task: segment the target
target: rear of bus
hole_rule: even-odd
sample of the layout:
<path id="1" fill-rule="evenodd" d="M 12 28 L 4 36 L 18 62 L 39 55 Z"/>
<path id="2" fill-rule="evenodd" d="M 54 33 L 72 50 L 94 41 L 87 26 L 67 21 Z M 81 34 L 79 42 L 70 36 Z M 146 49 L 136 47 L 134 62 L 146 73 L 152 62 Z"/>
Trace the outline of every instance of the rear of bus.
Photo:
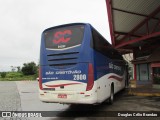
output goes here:
<path id="1" fill-rule="evenodd" d="M 94 74 L 93 53 L 92 49 L 90 47 L 91 36 L 90 25 L 88 24 L 67 24 L 69 25 L 64 25 L 47 29 L 42 34 L 41 46 L 40 57 L 39 80 L 39 88 L 40 88 L 39 92 L 40 100 L 44 102 L 68 103 L 91 104 L 96 103 L 97 99 L 96 89 L 96 85 L 94 82 L 94 78 L 95 78 Z"/>

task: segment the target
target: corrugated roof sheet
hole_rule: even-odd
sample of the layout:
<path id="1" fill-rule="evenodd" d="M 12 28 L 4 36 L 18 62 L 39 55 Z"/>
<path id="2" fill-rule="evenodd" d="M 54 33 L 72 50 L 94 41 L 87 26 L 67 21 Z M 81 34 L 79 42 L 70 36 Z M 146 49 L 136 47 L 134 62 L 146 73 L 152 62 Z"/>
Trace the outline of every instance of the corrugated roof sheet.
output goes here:
<path id="1" fill-rule="evenodd" d="M 115 31 L 127 32 L 131 30 L 140 22 L 146 18 L 142 16 L 139 16 L 135 15 L 122 12 L 117 11 L 113 11 L 113 15 L 114 21 L 113 20 L 114 24 L 114 27 Z"/>
<path id="2" fill-rule="evenodd" d="M 127 11 L 130 12 L 138 13 L 139 14 L 148 15 L 157 8 L 160 4 L 160 0 L 112 0 L 113 10 L 114 23 L 115 31 L 127 32 L 131 30 L 139 23 L 147 17 L 145 17 L 133 14 L 126 13 L 121 11 L 114 10 L 114 8 Z"/>
<path id="3" fill-rule="evenodd" d="M 111 35 L 113 35 L 112 40 L 112 42 L 116 48 L 122 48 L 122 49 L 126 47 L 127 49 L 134 48 L 141 45 L 145 44 L 147 43 L 142 41 L 140 42 L 136 40 L 140 38 L 144 38 L 139 40 L 142 40 L 146 38 L 148 42 L 149 39 L 156 39 L 156 37 L 160 36 L 159 34 L 154 34 L 156 35 L 151 38 L 145 37 L 152 34 L 158 32 L 160 33 L 160 0 L 106 0 L 107 4 L 107 7 L 109 4 L 109 15 L 112 14 L 112 16 L 110 20 L 108 21 L 112 24 L 109 25 L 113 25 L 112 27 L 110 26 L 111 31 Z M 153 15 L 152 17 L 150 16 Z M 137 42 L 132 42 L 135 41 Z"/>
<path id="4" fill-rule="evenodd" d="M 146 15 L 150 14 L 151 12 L 155 10 L 155 8 L 157 8 L 160 4 L 160 0 L 112 0 L 112 4 L 113 8 L 115 8 L 131 12 L 133 12 Z"/>

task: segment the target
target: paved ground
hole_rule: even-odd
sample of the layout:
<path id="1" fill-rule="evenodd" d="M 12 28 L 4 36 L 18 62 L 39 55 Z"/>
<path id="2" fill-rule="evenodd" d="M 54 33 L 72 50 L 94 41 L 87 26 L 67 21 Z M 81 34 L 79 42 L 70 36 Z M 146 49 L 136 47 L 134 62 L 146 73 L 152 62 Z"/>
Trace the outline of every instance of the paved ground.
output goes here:
<path id="1" fill-rule="evenodd" d="M 110 114 L 106 111 L 126 111 L 124 112 L 131 111 L 160 111 L 160 97 L 151 97 L 131 96 L 127 95 L 125 91 L 123 91 L 119 93 L 115 96 L 115 100 L 113 105 L 110 105 L 106 103 L 104 103 L 100 105 L 92 106 L 94 105 L 70 105 L 72 106 L 52 103 L 43 103 L 39 101 L 38 94 L 38 82 L 36 81 L 23 81 L 19 82 L 0 82 L 0 111 L 18 111 L 16 110 L 23 111 L 50 111 L 51 113 L 55 111 L 62 111 L 58 113 L 56 117 L 52 118 L 50 117 L 46 118 L 38 119 L 37 120 L 59 120 L 63 119 L 68 120 L 87 120 L 94 119 L 92 120 L 98 119 L 105 120 L 105 114 Z M 160 118 L 153 117 L 145 118 L 147 117 L 139 118 L 133 118 L 132 116 L 131 120 L 133 119 L 135 120 L 139 119 L 143 120 L 147 120 L 151 119 L 152 120 L 156 120 L 160 119 Z M 36 120 L 35 118 L 26 118 L 28 119 L 22 118 L 8 119 L 0 118 L 0 120 L 32 120 L 32 119 Z M 120 120 L 126 119 L 128 118 L 122 117 L 111 117 L 107 119 Z M 82 112 L 87 113 L 87 116 L 83 117 L 77 117 L 77 115 Z M 71 118 L 66 117 L 60 118 L 63 116 L 68 114 L 68 113 L 72 115 L 72 114 L 76 117 L 69 117 Z M 72 113 L 68 111 L 73 111 L 73 113 Z"/>
<path id="2" fill-rule="evenodd" d="M 2 82 L 1 80 L 0 85 L 0 111 L 12 111 L 21 110 L 21 102 L 18 90 L 15 82 Z"/>
<path id="3" fill-rule="evenodd" d="M 21 99 L 21 107 L 23 111 L 60 111 L 65 110 L 68 106 L 69 105 L 65 105 L 53 103 L 44 103 L 39 100 L 38 93 L 38 82 L 36 81 L 26 81 L 20 82 L 22 81 L 16 81 L 18 92 L 19 90 L 19 94 Z"/>

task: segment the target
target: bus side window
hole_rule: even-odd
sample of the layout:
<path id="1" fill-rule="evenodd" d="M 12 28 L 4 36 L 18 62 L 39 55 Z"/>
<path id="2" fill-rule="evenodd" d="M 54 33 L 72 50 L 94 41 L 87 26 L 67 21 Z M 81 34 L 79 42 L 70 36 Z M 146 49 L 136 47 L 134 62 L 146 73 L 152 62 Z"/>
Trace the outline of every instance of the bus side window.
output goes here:
<path id="1" fill-rule="evenodd" d="M 111 43 L 107 43 L 109 42 L 99 34 L 96 30 L 92 29 L 92 35 L 91 48 L 92 48 L 97 51 L 110 58 L 112 58 L 113 53 L 112 48 L 113 47 L 109 44 Z"/>
<path id="2" fill-rule="evenodd" d="M 118 51 L 114 50 L 114 56 L 113 54 L 114 59 L 121 60 L 123 60 L 123 57 L 122 56 Z"/>
<path id="3" fill-rule="evenodd" d="M 113 48 L 109 42 L 108 44 L 108 41 L 100 35 L 97 31 L 92 28 L 92 33 L 91 48 L 92 48 L 97 51 L 101 53 L 111 59 L 119 60 L 123 60 L 123 58 L 118 51 Z"/>

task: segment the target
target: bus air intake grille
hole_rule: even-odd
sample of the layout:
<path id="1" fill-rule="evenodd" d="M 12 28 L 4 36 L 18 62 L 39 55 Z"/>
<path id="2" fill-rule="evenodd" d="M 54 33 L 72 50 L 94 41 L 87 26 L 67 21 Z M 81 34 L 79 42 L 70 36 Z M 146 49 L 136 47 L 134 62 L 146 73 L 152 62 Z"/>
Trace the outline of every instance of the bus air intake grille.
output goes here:
<path id="1" fill-rule="evenodd" d="M 69 60 L 78 59 L 76 57 L 74 58 L 65 58 L 55 59 L 51 59 L 47 61 L 60 61 L 65 60 Z"/>
<path id="2" fill-rule="evenodd" d="M 78 63 L 68 63 L 66 64 L 52 64 L 49 66 L 67 66 L 72 65 L 76 65 Z"/>
<path id="3" fill-rule="evenodd" d="M 68 53 L 64 53 L 54 54 L 46 55 L 49 56 L 58 56 L 69 55 L 74 54 L 78 54 L 80 52 L 72 52 Z"/>
<path id="4" fill-rule="evenodd" d="M 56 54 L 58 53 L 54 54 L 51 54 L 47 55 L 48 63 L 49 66 L 59 69 L 62 69 L 71 67 L 77 64 L 77 63 L 79 52 L 69 52 L 67 53 L 60 53 Z"/>

